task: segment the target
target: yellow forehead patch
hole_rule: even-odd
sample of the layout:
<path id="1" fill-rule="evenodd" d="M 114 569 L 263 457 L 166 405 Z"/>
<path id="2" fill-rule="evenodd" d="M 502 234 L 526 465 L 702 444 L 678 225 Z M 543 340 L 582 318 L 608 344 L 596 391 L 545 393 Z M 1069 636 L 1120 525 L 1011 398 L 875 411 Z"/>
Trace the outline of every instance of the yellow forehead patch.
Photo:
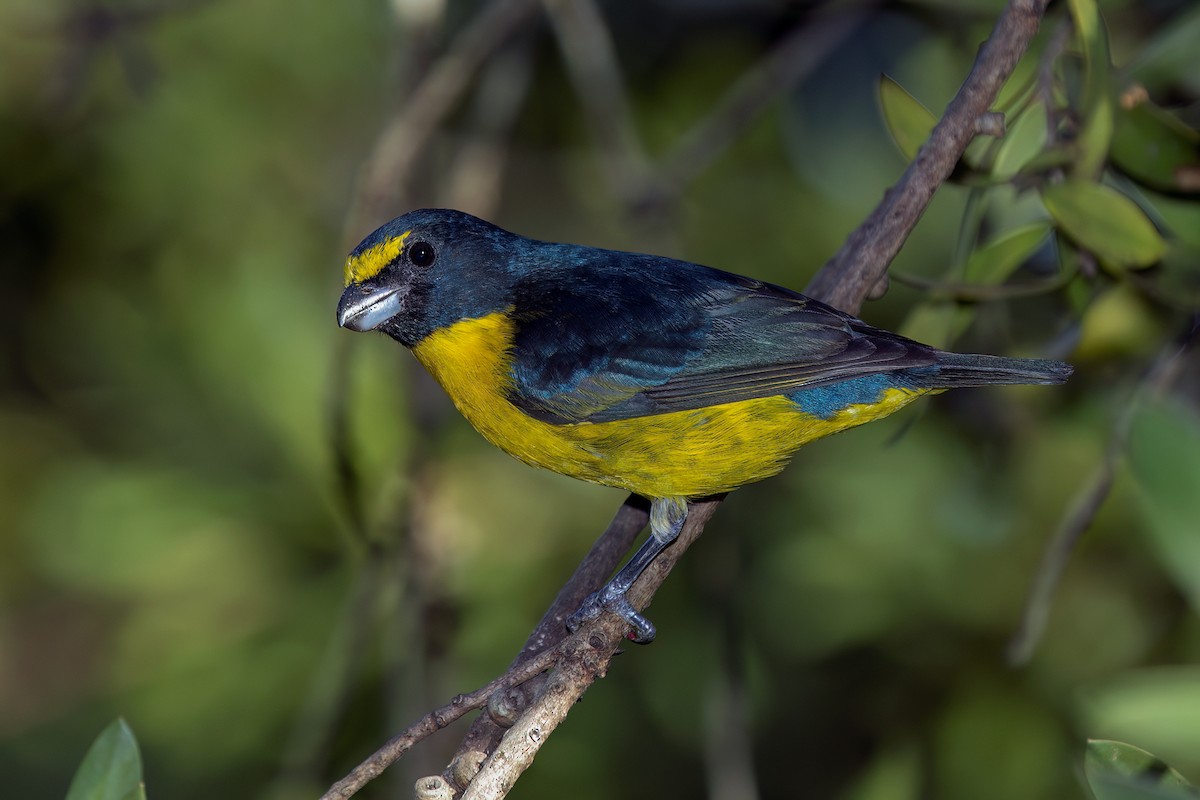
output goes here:
<path id="1" fill-rule="evenodd" d="M 360 283 L 373 277 L 383 270 L 401 251 L 407 237 L 411 234 L 411 230 L 380 243 L 364 251 L 358 255 L 349 257 L 346 262 L 344 270 L 345 276 L 345 285 Z"/>

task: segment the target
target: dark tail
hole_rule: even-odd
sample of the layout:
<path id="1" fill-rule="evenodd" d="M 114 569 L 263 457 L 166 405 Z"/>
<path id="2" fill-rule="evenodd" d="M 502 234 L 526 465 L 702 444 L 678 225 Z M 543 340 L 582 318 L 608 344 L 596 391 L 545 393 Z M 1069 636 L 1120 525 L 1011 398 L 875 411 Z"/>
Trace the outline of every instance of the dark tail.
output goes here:
<path id="1" fill-rule="evenodd" d="M 1073 367 L 1065 362 L 1043 359 L 1023 359 L 986 355 L 938 352 L 938 370 L 927 377 L 929 388 L 949 388 L 972 387 L 1000 384 L 1060 384 L 1066 381 L 1073 371 Z"/>

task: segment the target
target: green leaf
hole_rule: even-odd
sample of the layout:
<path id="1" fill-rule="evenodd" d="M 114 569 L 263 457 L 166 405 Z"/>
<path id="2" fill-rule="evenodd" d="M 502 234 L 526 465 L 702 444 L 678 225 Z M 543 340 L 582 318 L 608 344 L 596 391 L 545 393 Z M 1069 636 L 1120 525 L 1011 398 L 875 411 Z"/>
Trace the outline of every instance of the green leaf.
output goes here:
<path id="1" fill-rule="evenodd" d="M 956 303 L 943 300 L 931 300 L 920 304 L 911 311 L 900 330 L 903 335 L 924 343 L 937 347 L 948 347 L 956 336 L 969 324 L 971 312 Z"/>
<path id="2" fill-rule="evenodd" d="M 968 281 L 979 284 L 995 285 L 1003 282 L 1033 254 L 1044 243 L 1051 229 L 1048 223 L 1038 222 L 1016 228 L 995 237 L 972 252 L 967 261 L 965 275 Z"/>
<path id="3" fill-rule="evenodd" d="M 1039 102 L 1033 104 L 1019 114 L 1008 129 L 998 149 L 992 171 L 992 176 L 998 180 L 1008 180 L 1014 176 L 1042 151 L 1047 139 L 1047 118 L 1045 105 Z"/>
<path id="4" fill-rule="evenodd" d="M 1091 305 L 1095 301 L 1096 290 L 1094 284 L 1084 276 L 1078 273 L 1079 261 L 1079 255 L 1065 238 L 1058 236 L 1056 243 L 1060 256 L 1060 269 L 1073 269 L 1075 276 L 1068 284 L 1064 296 L 1076 320 L 1085 318 Z"/>
<path id="5" fill-rule="evenodd" d="M 1074 161 L 1074 155 L 1067 146 L 1060 145 L 1042 150 L 1024 164 L 1022 170 L 1025 175 L 1035 175 L 1068 166 Z"/>
<path id="6" fill-rule="evenodd" d="M 145 790 L 142 781 L 142 763 L 135 737 L 125 721 L 118 718 L 105 728 L 93 743 L 74 776 L 67 795 L 67 800 L 145 800 Z"/>
<path id="7" fill-rule="evenodd" d="M 1141 200 L 1146 203 L 1148 212 L 1156 222 L 1176 240 L 1188 243 L 1195 248 L 1200 248 L 1200 204 L 1193 198 L 1186 198 L 1166 195 L 1156 192 L 1148 191 L 1142 193 Z"/>
<path id="8" fill-rule="evenodd" d="M 1148 752 L 1122 742 L 1107 740 L 1088 740 L 1084 769 L 1088 785 L 1098 800 L 1131 800 L 1154 799 L 1168 800 L 1193 799 L 1200 796 L 1178 772 Z"/>
<path id="9" fill-rule="evenodd" d="M 1148 217 L 1132 200 L 1112 188 L 1086 180 L 1070 179 L 1061 183 L 1045 187 L 1042 192 L 1043 202 L 1058 227 L 1082 247 L 1092 252 L 1108 266 L 1117 268 L 1149 266 L 1162 258 L 1166 251 L 1166 244 Z"/>
<path id="10" fill-rule="evenodd" d="M 1200 192 L 1200 134 L 1185 125 L 1173 115 L 1149 102 L 1139 102 L 1131 108 L 1121 108 L 1117 114 L 1111 152 L 1113 162 L 1140 183 L 1158 189 L 1175 192 Z"/>
<path id="11" fill-rule="evenodd" d="M 1113 129 L 1113 100 L 1110 75 L 1111 67 L 1107 33 L 1094 0 L 1069 0 L 1071 13 L 1084 55 L 1084 89 L 1082 101 L 1080 131 L 1076 140 L 1077 154 L 1074 174 L 1081 177 L 1099 177 L 1107 160 Z"/>
<path id="12" fill-rule="evenodd" d="M 937 121 L 935 116 L 912 95 L 893 79 L 885 74 L 880 76 L 879 93 L 882 110 L 889 132 L 906 160 L 910 161 L 914 159 L 921 145 L 927 140 Z"/>

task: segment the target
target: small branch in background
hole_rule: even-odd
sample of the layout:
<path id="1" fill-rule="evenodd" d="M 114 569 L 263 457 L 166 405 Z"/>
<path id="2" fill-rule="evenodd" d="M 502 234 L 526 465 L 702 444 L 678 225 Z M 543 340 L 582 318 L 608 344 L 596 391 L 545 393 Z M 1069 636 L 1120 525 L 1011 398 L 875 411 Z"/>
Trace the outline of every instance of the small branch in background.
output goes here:
<path id="1" fill-rule="evenodd" d="M 403 106 L 385 127 L 364 167 L 353 207 L 347 217 L 347 230 L 356 235 L 373 220 L 380 222 L 406 193 L 415 167 L 433 136 L 469 86 L 471 79 L 498 48 L 532 16 L 539 6 L 537 0 L 498 0 L 485 6 L 473 20 L 457 35 L 447 51 L 430 69 L 426 76 L 405 99 Z"/>
<path id="2" fill-rule="evenodd" d="M 484 707 L 494 693 L 515 683 L 522 682 L 554 665 L 561 653 L 548 649 L 538 657 L 527 661 L 521 668 L 511 670 L 471 693 L 456 696 L 451 702 L 430 712 L 386 743 L 345 777 L 333 785 L 319 800 L 345 800 L 379 775 L 413 746 L 471 711 Z"/>
<path id="3" fill-rule="evenodd" d="M 590 625 L 584 640 L 584 632 L 568 641 L 562 649 L 563 653 L 529 707 L 506 733 L 495 751 L 482 765 L 462 795 L 462 800 L 493 800 L 506 796 L 517 779 L 532 763 L 540 748 L 594 681 L 605 674 L 608 665 L 627 631 L 627 624 L 610 614 Z"/>
<path id="4" fill-rule="evenodd" d="M 1048 146 L 1055 144 L 1062 138 L 1062 112 L 1055 98 L 1056 88 L 1056 64 L 1070 40 L 1072 28 L 1069 18 L 1059 21 L 1053 30 L 1041 55 L 1036 75 L 1037 83 L 1036 90 L 1046 110 L 1046 141 Z"/>
<path id="5" fill-rule="evenodd" d="M 857 313 L 866 294 L 881 278 L 928 206 L 935 192 L 949 177 L 962 154 L 976 135 L 977 120 L 989 111 L 1000 91 L 1036 33 L 1048 0 L 1010 0 L 991 35 L 981 48 L 970 73 L 929 137 L 896 185 L 886 192 L 881 202 L 863 224 L 858 227 L 839 251 L 818 273 L 808 287 L 809 293 L 848 313 Z"/>
<path id="6" fill-rule="evenodd" d="M 1075 273 L 1067 272 L 1049 279 L 1022 283 L 1004 284 L 979 284 L 931 279 L 917 275 L 913 275 L 893 269 L 888 275 L 899 284 L 919 290 L 931 301 L 943 300 L 964 303 L 992 302 L 1045 295 L 1062 289 L 1075 277 Z"/>
<path id="7" fill-rule="evenodd" d="M 714 105 L 713 110 L 690 129 L 664 158 L 651 182 L 641 188 L 635 198 L 635 207 L 657 206 L 672 199 L 689 183 L 694 180 L 785 92 L 792 88 L 813 72 L 859 25 L 866 13 L 861 8 L 824 19 L 818 19 L 789 33 L 762 59 L 742 76 Z"/>
<path id="8" fill-rule="evenodd" d="M 511 133 L 529 92 L 533 77 L 532 56 L 527 42 L 520 42 L 504 49 L 493 59 L 483 76 L 476 91 L 471 114 L 470 137 L 460 145 L 446 182 L 448 187 L 440 204 L 450 208 L 456 208 L 484 218 L 492 217 L 499 204 Z"/>
<path id="9" fill-rule="evenodd" d="M 1194 345 L 1200 333 L 1200 317 L 1193 317 L 1189 331 L 1172 343 L 1157 358 L 1135 389 L 1131 398 L 1115 421 L 1103 458 L 1087 482 L 1081 488 L 1074 502 L 1062 519 L 1054 536 L 1047 544 L 1032 586 L 1028 594 L 1021 621 L 1006 650 L 1010 666 L 1023 666 L 1029 663 L 1045 631 L 1052 603 L 1067 563 L 1079 540 L 1090 526 L 1110 494 L 1118 464 L 1125 453 L 1134 418 L 1147 399 L 1159 396 L 1168 388 L 1178 374 L 1183 358 Z"/>
<path id="10" fill-rule="evenodd" d="M 611 37 L 600 11 L 592 0 L 542 0 L 560 46 L 562 57 L 606 165 L 605 171 L 613 185 L 614 193 L 619 199 L 631 196 L 634 188 L 645 181 L 648 161 L 634 128 L 630 106 Z"/>

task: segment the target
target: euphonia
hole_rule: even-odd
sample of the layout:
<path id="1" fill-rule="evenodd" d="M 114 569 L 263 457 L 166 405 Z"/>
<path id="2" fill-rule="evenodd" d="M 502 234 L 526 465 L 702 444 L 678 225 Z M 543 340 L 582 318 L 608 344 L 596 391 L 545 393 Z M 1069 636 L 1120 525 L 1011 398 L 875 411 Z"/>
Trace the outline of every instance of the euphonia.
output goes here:
<path id="1" fill-rule="evenodd" d="M 367 236 L 348 257 L 337 317 L 340 326 L 357 331 L 379 330 L 409 348 L 444 389 L 462 414 L 487 440 L 523 462 L 594 483 L 625 489 L 651 499 L 650 537 L 623 568 L 569 620 L 572 628 L 608 609 L 632 624 L 634 642 L 652 640 L 655 628 L 624 597 L 639 573 L 677 536 L 687 515 L 687 500 L 725 493 L 780 472 L 798 448 L 814 440 L 889 415 L 920 396 L 953 388 L 1000 384 L 1058 384 L 1066 380 L 1073 368 L 1059 361 L 948 353 L 873 326 L 800 293 L 762 281 L 671 258 L 528 239 L 456 210 L 417 210 L 394 219 Z"/>

